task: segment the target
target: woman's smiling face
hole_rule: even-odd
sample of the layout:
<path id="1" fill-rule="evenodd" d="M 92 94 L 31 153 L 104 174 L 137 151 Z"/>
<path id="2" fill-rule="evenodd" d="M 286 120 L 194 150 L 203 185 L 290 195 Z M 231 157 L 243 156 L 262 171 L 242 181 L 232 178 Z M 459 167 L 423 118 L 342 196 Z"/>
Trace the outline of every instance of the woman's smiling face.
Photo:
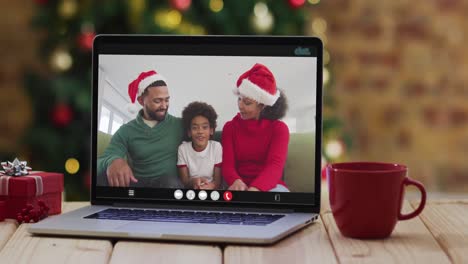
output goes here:
<path id="1" fill-rule="evenodd" d="M 260 114 L 264 106 L 253 100 L 247 97 L 239 96 L 238 99 L 238 106 L 241 117 L 241 118 L 245 120 L 254 119 L 258 120 L 260 116 Z"/>

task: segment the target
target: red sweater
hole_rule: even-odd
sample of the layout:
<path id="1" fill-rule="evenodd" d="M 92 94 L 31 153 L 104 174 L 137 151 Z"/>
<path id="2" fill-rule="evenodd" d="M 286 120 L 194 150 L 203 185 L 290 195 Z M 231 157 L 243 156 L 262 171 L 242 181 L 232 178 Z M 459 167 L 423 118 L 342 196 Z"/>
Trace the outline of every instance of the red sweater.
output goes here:
<path id="1" fill-rule="evenodd" d="M 278 184 L 287 185 L 281 180 L 287 156 L 289 137 L 289 130 L 286 124 L 279 120 L 269 120 L 265 119 L 255 120 L 243 120 L 238 113 L 233 119 L 225 124 L 222 133 L 223 158 L 222 169 L 223 176 L 228 185 L 232 185 L 235 180 L 240 179 L 249 187 L 255 187 L 262 191 L 268 191 L 273 188 Z"/>

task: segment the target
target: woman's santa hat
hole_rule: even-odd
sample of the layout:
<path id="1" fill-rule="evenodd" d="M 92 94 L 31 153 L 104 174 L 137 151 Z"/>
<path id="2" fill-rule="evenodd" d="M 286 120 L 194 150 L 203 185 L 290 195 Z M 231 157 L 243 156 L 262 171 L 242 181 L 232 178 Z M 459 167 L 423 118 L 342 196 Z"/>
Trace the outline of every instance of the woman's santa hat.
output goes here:
<path id="1" fill-rule="evenodd" d="M 261 64 L 256 63 L 251 69 L 244 73 L 238 78 L 237 83 L 237 89 L 234 90 L 235 94 L 244 96 L 254 100 L 265 105 L 272 106 L 276 102 L 280 95 L 280 93 L 276 86 L 276 82 L 274 77 L 271 71 L 265 66 Z"/>
<path id="2" fill-rule="evenodd" d="M 128 92 L 131 102 L 127 108 L 130 113 L 136 113 L 138 109 L 136 105 L 137 98 L 142 95 L 146 88 L 153 83 L 157 81 L 163 81 L 167 84 L 166 79 L 155 71 L 151 70 L 146 72 L 141 72 L 137 78 L 131 82 L 128 86 Z"/>

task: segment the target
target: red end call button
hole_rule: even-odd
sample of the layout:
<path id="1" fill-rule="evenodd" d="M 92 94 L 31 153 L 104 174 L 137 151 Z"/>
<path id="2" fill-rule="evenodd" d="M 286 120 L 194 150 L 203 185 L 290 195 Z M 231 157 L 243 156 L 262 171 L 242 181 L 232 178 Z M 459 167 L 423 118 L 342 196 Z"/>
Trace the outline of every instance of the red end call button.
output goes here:
<path id="1" fill-rule="evenodd" d="M 232 193 L 229 191 L 225 191 L 223 194 L 223 199 L 226 201 L 231 201 L 232 199 Z"/>

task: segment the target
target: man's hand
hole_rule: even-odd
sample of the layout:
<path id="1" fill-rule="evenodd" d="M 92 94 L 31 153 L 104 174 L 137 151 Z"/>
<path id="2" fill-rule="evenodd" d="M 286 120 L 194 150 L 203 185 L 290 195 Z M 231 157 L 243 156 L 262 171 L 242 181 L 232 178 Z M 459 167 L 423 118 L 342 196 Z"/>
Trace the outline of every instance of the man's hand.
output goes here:
<path id="1" fill-rule="evenodd" d="M 229 186 L 228 190 L 239 191 L 245 191 L 249 188 L 248 187 L 241 179 L 238 179 L 234 181 L 234 183 L 230 186 Z"/>
<path id="2" fill-rule="evenodd" d="M 260 191 L 258 188 L 254 187 L 250 187 L 249 186 L 248 191 Z"/>
<path id="3" fill-rule="evenodd" d="M 130 181 L 135 182 L 135 183 L 139 181 L 134 177 L 133 173 L 126 160 L 122 159 L 115 159 L 107 169 L 107 177 L 109 185 L 109 186 L 114 187 L 129 187 Z"/>

